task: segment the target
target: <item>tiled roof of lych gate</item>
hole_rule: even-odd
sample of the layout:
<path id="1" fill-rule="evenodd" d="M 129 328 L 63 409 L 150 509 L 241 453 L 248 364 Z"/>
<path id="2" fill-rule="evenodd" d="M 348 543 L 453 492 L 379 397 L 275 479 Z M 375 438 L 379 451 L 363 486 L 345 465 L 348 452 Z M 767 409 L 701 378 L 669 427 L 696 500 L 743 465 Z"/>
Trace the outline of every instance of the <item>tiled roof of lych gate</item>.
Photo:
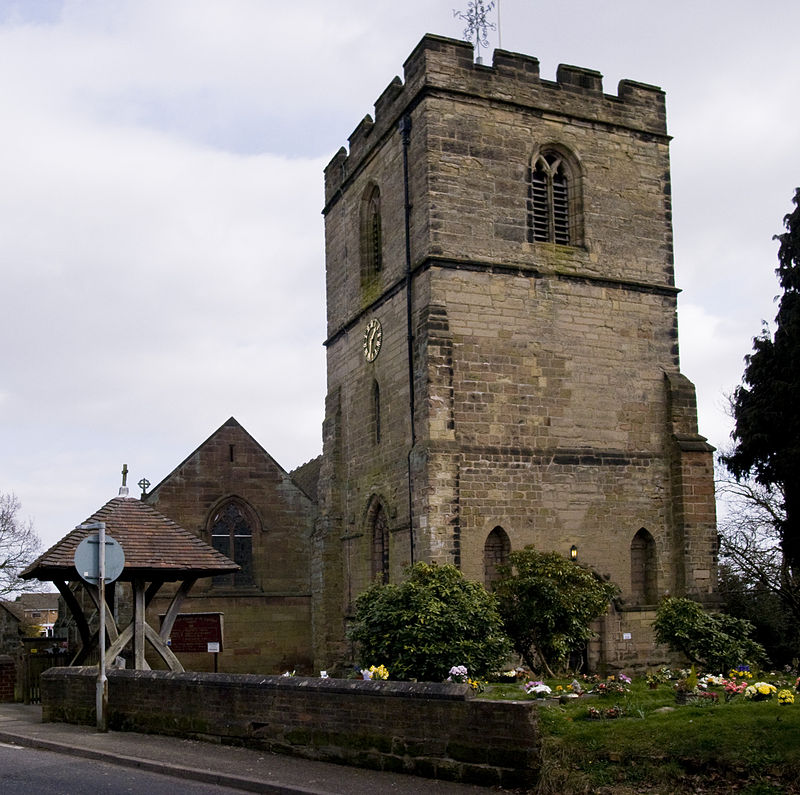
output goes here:
<path id="1" fill-rule="evenodd" d="M 107 534 L 120 543 L 125 556 L 124 569 L 119 579 L 125 581 L 135 578 L 168 581 L 225 574 L 238 571 L 240 567 L 196 536 L 138 499 L 119 497 L 111 500 L 84 523 L 105 522 Z M 76 528 L 42 555 L 20 574 L 23 579 L 37 578 L 41 580 L 78 580 L 78 574 L 74 565 L 74 553 L 81 541 L 98 531 Z"/>

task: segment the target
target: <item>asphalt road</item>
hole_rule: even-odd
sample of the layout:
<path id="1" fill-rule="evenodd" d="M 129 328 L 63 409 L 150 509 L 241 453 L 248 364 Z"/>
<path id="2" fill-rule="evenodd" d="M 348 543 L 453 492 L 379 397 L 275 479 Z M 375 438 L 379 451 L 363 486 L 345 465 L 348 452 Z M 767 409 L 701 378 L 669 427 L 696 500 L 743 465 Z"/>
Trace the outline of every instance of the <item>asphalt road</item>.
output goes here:
<path id="1" fill-rule="evenodd" d="M 126 793 L 153 795 L 223 795 L 227 793 L 240 793 L 240 790 L 188 781 L 179 781 L 173 776 L 167 776 L 94 760 L 0 743 L 0 794 L 5 795 L 37 795 L 42 792 L 51 795 L 85 795 L 89 793 L 100 795 L 119 795 Z"/>

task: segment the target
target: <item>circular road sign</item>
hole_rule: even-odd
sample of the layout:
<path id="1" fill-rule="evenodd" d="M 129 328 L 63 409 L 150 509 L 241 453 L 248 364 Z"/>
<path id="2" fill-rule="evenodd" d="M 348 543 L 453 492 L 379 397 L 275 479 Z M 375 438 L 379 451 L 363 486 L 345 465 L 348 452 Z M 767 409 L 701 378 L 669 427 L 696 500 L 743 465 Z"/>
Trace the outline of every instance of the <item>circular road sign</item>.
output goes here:
<path id="1" fill-rule="evenodd" d="M 95 534 L 82 540 L 74 553 L 74 563 L 79 576 L 85 581 L 93 585 L 97 585 L 100 579 L 99 570 L 99 535 Z M 110 536 L 105 535 L 105 583 L 114 582 L 120 575 L 123 569 L 125 559 L 124 552 L 120 544 Z"/>

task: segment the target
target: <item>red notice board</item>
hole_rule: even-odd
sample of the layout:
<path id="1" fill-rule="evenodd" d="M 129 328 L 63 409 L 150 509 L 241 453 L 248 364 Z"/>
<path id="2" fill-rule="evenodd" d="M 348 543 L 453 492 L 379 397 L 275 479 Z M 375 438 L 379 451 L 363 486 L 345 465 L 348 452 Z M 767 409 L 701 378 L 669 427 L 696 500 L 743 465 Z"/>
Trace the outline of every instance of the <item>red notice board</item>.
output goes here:
<path id="1" fill-rule="evenodd" d="M 223 613 L 184 613 L 177 616 L 173 625 L 169 641 L 171 651 L 180 653 L 223 652 Z M 163 624 L 164 615 L 160 616 Z"/>

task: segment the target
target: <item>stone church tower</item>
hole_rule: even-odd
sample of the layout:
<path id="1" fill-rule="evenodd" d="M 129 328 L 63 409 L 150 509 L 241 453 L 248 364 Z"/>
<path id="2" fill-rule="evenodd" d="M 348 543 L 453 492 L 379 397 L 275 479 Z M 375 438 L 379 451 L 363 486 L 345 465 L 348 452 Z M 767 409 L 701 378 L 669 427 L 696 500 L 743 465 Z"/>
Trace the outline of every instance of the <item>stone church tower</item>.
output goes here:
<path id="1" fill-rule="evenodd" d="M 649 624 L 656 604 L 665 593 L 711 599 L 716 579 L 716 534 L 711 448 L 697 430 L 694 386 L 680 373 L 672 244 L 669 155 L 663 91 L 624 79 L 615 95 L 604 94 L 600 73 L 562 64 L 555 82 L 541 79 L 536 58 L 496 50 L 492 67 L 474 64 L 471 44 L 426 35 L 375 104 L 374 118 L 366 116 L 325 170 L 328 386 L 313 570 L 315 661 L 330 666 L 347 655 L 343 625 L 357 595 L 376 578 L 396 582 L 411 561 L 454 563 L 471 579 L 488 584 L 509 551 L 529 544 L 570 556 L 621 586 L 622 598 L 602 624 L 600 641 L 589 651 L 593 664 L 622 665 L 656 660 Z"/>

